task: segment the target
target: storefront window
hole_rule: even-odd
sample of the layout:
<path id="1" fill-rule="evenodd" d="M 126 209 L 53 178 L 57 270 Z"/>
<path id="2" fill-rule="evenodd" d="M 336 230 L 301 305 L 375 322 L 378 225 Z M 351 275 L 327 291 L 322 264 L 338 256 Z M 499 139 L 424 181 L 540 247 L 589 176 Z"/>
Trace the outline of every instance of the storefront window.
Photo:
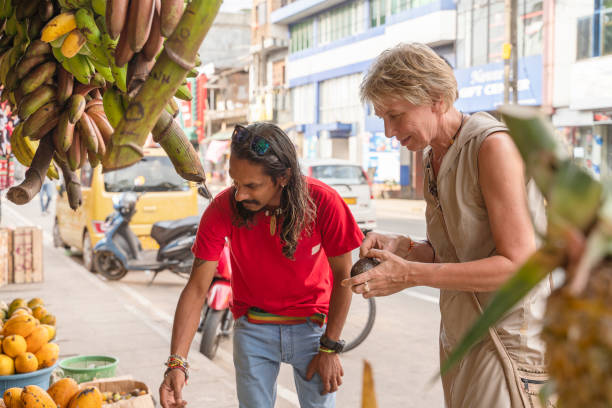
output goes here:
<path id="1" fill-rule="evenodd" d="M 566 127 L 557 129 L 557 136 L 564 141 L 569 154 L 575 163 L 588 170 L 596 179 L 609 178 L 612 174 L 612 138 L 607 136 L 611 133 L 612 125 L 594 125 L 596 126 Z"/>

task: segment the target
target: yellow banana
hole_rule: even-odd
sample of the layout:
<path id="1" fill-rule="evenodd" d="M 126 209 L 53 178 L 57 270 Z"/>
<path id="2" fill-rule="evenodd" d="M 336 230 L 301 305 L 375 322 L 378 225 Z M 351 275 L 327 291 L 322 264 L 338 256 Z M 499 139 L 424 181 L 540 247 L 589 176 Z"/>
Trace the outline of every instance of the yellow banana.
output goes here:
<path id="1" fill-rule="evenodd" d="M 49 21 L 45 26 L 42 31 L 41 40 L 45 42 L 49 42 L 54 40 L 71 31 L 77 28 L 76 20 L 75 16 L 73 12 L 65 12 L 58 15 Z"/>
<path id="2" fill-rule="evenodd" d="M 61 47 L 61 51 L 63 55 L 67 58 L 71 58 L 75 56 L 83 47 L 87 41 L 86 37 L 83 35 L 79 29 L 73 29 L 68 35 L 64 41 Z"/>

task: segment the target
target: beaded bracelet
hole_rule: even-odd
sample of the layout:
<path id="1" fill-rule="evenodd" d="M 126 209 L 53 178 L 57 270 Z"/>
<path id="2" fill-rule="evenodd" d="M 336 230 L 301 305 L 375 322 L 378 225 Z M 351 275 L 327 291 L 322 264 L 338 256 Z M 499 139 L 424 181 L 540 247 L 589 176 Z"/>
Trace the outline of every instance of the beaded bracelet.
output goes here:
<path id="1" fill-rule="evenodd" d="M 164 376 L 168 374 L 171 370 L 176 369 L 182 370 L 186 378 L 186 383 L 189 376 L 188 373 L 189 364 L 186 359 L 179 355 L 175 354 L 171 354 L 165 364 L 168 367 L 164 374 Z"/>
<path id="2" fill-rule="evenodd" d="M 177 369 L 183 372 L 185 376 L 185 384 L 189 383 L 188 382 L 189 376 L 188 371 L 185 367 L 179 366 L 175 367 L 168 367 L 164 373 L 164 377 L 171 371 Z"/>

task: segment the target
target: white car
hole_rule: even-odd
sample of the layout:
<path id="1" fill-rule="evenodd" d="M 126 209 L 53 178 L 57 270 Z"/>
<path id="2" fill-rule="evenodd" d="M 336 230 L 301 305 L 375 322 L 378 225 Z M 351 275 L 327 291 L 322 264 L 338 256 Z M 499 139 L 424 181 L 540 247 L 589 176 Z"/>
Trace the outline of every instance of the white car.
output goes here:
<path id="1" fill-rule="evenodd" d="M 362 231 L 367 230 L 371 230 L 376 228 L 376 220 L 373 196 L 370 182 L 365 172 L 362 167 L 350 161 L 337 159 L 305 159 L 300 162 L 304 174 L 321 181 L 334 188 L 344 200 L 350 209 L 357 223 Z"/>

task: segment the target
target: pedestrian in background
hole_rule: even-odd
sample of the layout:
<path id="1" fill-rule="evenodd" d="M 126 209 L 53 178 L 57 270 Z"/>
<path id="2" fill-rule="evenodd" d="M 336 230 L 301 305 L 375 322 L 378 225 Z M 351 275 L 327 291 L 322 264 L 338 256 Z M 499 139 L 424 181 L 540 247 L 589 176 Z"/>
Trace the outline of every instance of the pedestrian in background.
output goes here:
<path id="1" fill-rule="evenodd" d="M 409 151 L 424 151 L 424 191 L 426 203 L 427 241 L 417 242 L 408 237 L 369 233 L 360 248 L 360 255 L 380 259 L 380 265 L 343 283 L 365 297 L 386 296 L 414 286 L 428 286 L 440 289 L 440 358 L 443 362 L 486 307 L 495 292 L 537 248 L 527 203 L 527 191 L 522 160 L 505 126 L 487 113 L 462 114 L 453 105 L 458 96 L 457 85 L 452 68 L 429 47 L 422 44 L 402 44 L 380 54 L 361 84 L 361 98 L 373 104 L 376 115 L 383 119 L 386 138 L 395 137 Z M 501 408 L 539 406 L 536 388 L 542 381 L 532 381 L 531 375 L 545 376 L 544 344 L 539 337 L 539 323 L 550 288 L 547 281 L 537 287 L 497 324 L 491 334 L 475 346 L 460 364 L 442 378 L 446 406 L 452 408 Z"/>
<path id="2" fill-rule="evenodd" d="M 203 214 L 193 249 L 195 260 L 190 278 L 180 297 L 174 320 L 169 367 L 160 389 L 160 397 L 163 408 L 183 406 L 182 392 L 187 376 L 186 357 L 198 324 L 204 301 L 227 237 L 230 246 L 232 274 L 232 311 L 235 318 L 233 345 L 238 400 L 240 408 L 273 408 L 276 397 L 276 384 L 280 363 L 285 362 L 293 366 L 297 392 L 301 407 L 335 407 L 335 392 L 341 384 L 343 371 L 338 354 L 342 349 L 341 333 L 351 301 L 351 290 L 340 286 L 341 280 L 350 277 L 351 251 L 360 246 L 363 236 L 348 207 L 334 189 L 301 173 L 294 144 L 276 124 L 258 123 L 246 127 L 236 126 L 232 136 L 229 172 L 234 184 L 216 196 Z"/>
<path id="3" fill-rule="evenodd" d="M 41 212 L 44 216 L 49 213 L 49 207 L 54 197 L 54 186 L 55 188 L 54 182 L 47 177 L 45 177 L 39 193 L 41 208 Z"/>

